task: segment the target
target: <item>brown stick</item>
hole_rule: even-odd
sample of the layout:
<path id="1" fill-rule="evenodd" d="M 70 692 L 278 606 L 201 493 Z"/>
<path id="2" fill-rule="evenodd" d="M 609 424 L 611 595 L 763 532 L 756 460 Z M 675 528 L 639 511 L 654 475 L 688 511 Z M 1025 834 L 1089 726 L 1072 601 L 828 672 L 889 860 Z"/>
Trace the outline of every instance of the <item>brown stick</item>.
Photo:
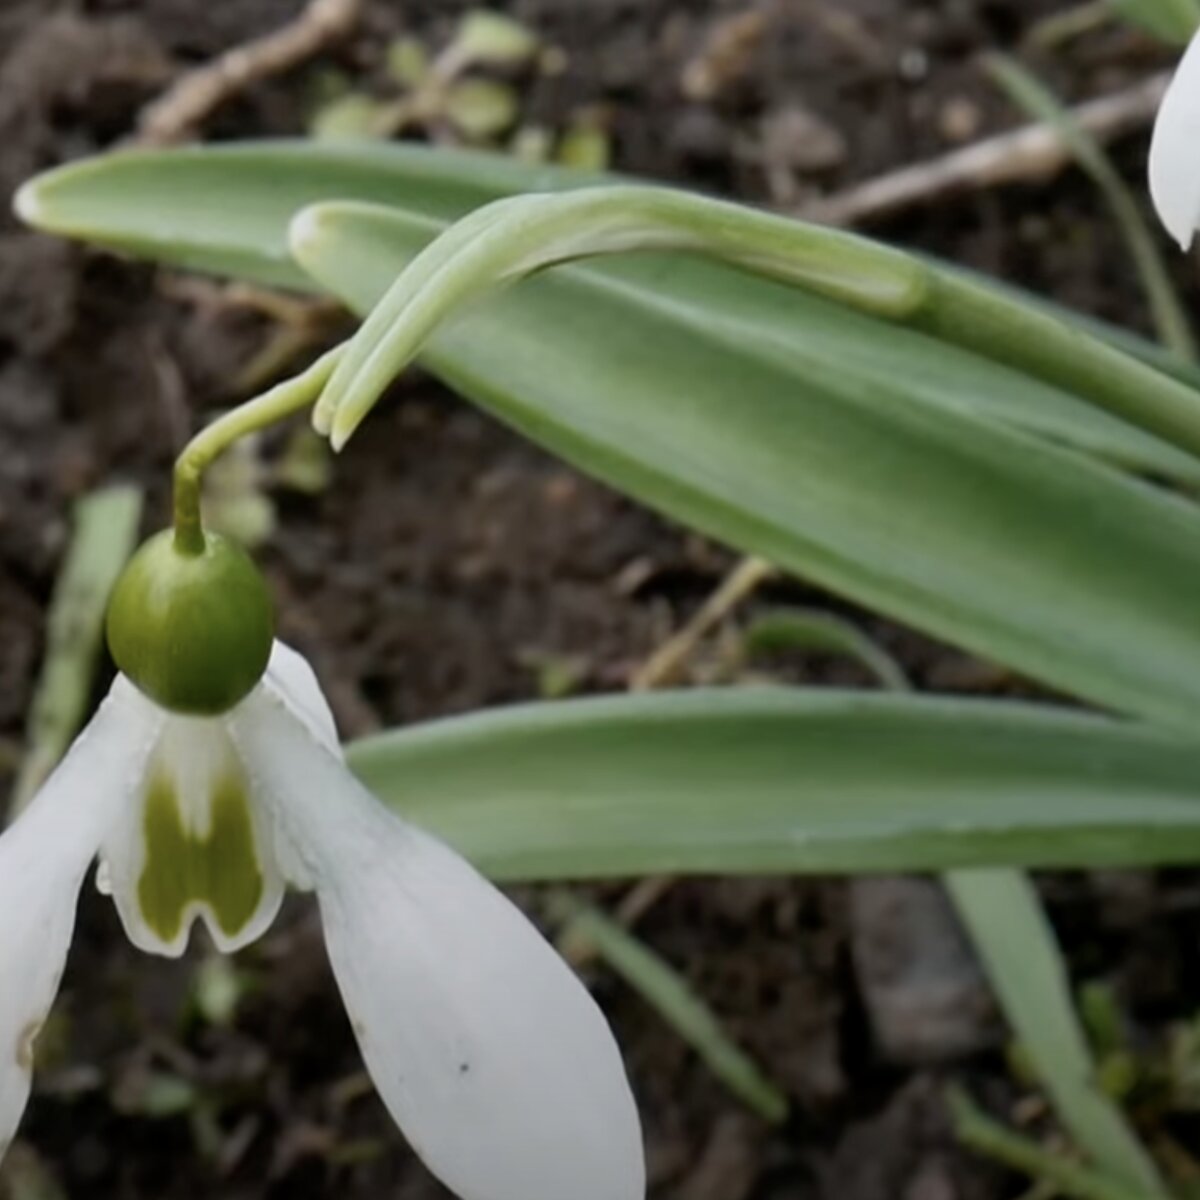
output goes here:
<path id="1" fill-rule="evenodd" d="M 989 138 L 937 158 L 888 173 L 804 206 L 797 216 L 833 225 L 852 225 L 894 214 L 910 207 L 965 190 L 980 190 L 1001 184 L 1044 179 L 1065 168 L 1072 160 L 1071 153 L 1055 130 L 1047 124 L 1035 124 Z M 1171 78 L 1169 71 L 1152 76 L 1123 91 L 1073 107 L 1070 115 L 1083 130 L 1102 141 L 1108 141 L 1151 123 Z"/>
<path id="2" fill-rule="evenodd" d="M 760 559 L 748 556 L 740 561 L 688 622 L 656 650 L 630 680 L 630 691 L 645 691 L 669 686 L 676 682 L 700 642 L 734 609 L 774 573 L 774 567 Z"/>
<path id="3" fill-rule="evenodd" d="M 160 97 L 146 106 L 140 115 L 134 140 L 140 144 L 161 146 L 185 140 L 213 111 L 257 82 L 286 71 L 315 56 L 331 42 L 349 33 L 361 13 L 361 0 L 312 0 L 294 21 L 276 31 L 226 51 L 210 61 L 184 74 Z"/>

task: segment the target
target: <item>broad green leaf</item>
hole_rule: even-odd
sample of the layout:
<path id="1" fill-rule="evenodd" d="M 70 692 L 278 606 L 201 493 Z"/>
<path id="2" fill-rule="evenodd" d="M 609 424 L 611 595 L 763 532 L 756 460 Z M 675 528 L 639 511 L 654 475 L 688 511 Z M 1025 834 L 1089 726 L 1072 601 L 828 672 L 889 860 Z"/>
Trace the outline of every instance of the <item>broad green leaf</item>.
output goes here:
<path id="1" fill-rule="evenodd" d="M 421 146 L 268 142 L 115 154 L 54 170 L 23 188 L 16 203 L 23 217 L 39 227 L 174 264 L 299 288 L 314 286 L 290 259 L 286 233 L 291 219 L 304 205 L 333 198 L 384 202 L 406 214 L 447 221 L 497 197 L 525 190 L 557 190 L 606 182 L 611 178 L 548 167 L 533 167 L 493 155 L 432 151 Z M 1191 484 L 1200 483 L 1200 461 L 1060 391 L 911 331 L 900 331 L 832 304 L 710 262 L 648 257 L 589 265 L 587 270 L 628 288 L 634 300 L 656 299 L 757 342 L 774 359 L 791 358 L 794 369 L 807 377 L 828 370 L 862 374 L 890 383 L 903 380 L 910 394 L 982 413 L 1140 470 Z M 1187 370 L 1146 344 L 1107 330 L 1135 353 L 1174 373 Z"/>
<path id="2" fill-rule="evenodd" d="M 287 242 L 288 222 L 304 206 L 333 198 L 381 202 L 447 221 L 493 198 L 526 190 L 546 190 L 599 183 L 603 178 L 546 166 L 532 167 L 501 155 L 463 151 L 447 154 L 416 145 L 358 142 L 346 144 L 299 141 L 261 141 L 155 151 L 124 151 L 87 160 L 44 174 L 22 187 L 14 201 L 18 214 L 36 227 L 177 265 L 308 291 L 312 282 L 292 263 Z"/>
<path id="3" fill-rule="evenodd" d="M 495 302 L 478 305 L 438 332 L 425 351 L 425 363 L 467 397 L 578 466 L 689 525 L 876 609 L 1082 697 L 1130 712 L 1190 725 L 1200 699 L 1200 645 L 1193 597 L 1200 592 L 1200 513 L 1191 505 L 1070 453 L 944 405 L 911 402 L 903 386 L 817 367 L 802 376 L 791 359 L 779 360 L 743 345 L 741 334 L 663 300 L 570 267 L 526 280 Z M 305 248 L 305 264 L 362 311 L 391 283 L 391 268 L 423 245 L 427 227 L 385 209 L 339 206 L 322 211 L 323 235 Z"/>
<path id="4" fill-rule="evenodd" d="M 1153 1196 L 1165 1195 L 1157 1170 L 1111 1100 L 1101 1090 L 1095 1077 L 1095 1065 L 1077 1017 L 1063 960 L 1033 884 L 1021 872 L 995 869 L 948 872 L 945 880 L 959 914 L 966 925 L 1009 1020 L 1029 1054 L 1062 1119 L 1093 1159 L 1114 1177 Z"/>
<path id="5" fill-rule="evenodd" d="M 1034 706 L 790 689 L 720 689 L 530 704 L 426 724 L 363 739 L 348 748 L 350 765 L 377 794 L 416 823 L 440 835 L 497 879 L 529 881 L 667 873 L 745 874 L 930 869 L 978 865 L 1077 866 L 1194 861 L 1200 851 L 1200 745 L 1147 727 Z"/>

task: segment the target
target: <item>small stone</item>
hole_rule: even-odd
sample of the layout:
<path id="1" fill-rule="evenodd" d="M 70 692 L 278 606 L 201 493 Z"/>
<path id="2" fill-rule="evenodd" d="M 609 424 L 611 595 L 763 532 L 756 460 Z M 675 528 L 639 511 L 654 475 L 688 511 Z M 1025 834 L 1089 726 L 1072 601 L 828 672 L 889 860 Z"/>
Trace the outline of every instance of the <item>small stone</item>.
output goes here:
<path id="1" fill-rule="evenodd" d="M 897 65 L 900 78 L 907 83 L 920 83 L 928 76 L 930 65 L 929 58 L 925 51 L 918 47 L 909 47 L 900 54 Z"/>
<path id="2" fill-rule="evenodd" d="M 904 1189 L 902 1200 L 958 1200 L 958 1190 L 955 1185 L 949 1165 L 943 1158 L 932 1156 L 921 1163 L 915 1174 Z"/>
<path id="3" fill-rule="evenodd" d="M 698 105 L 685 106 L 676 120 L 673 132 L 673 141 L 677 150 L 689 160 L 704 162 L 720 162 L 730 154 L 733 137 L 730 127 L 711 107 Z"/>
<path id="4" fill-rule="evenodd" d="M 978 135 L 982 121 L 982 114 L 977 104 L 966 96 L 955 96 L 948 100 L 939 111 L 938 121 L 941 134 L 948 142 L 959 143 L 970 141 Z"/>
<path id="5" fill-rule="evenodd" d="M 762 1146 L 766 1132 L 762 1123 L 744 1113 L 732 1112 L 718 1117 L 708 1134 L 693 1167 L 676 1193 L 683 1200 L 741 1200 L 750 1195 L 762 1168 Z"/>
<path id="6" fill-rule="evenodd" d="M 840 131 L 808 107 L 798 103 L 790 103 L 765 115 L 760 130 L 763 162 L 769 167 L 782 168 L 805 173 L 824 172 L 840 166 L 846 159 L 847 151 L 846 142 Z"/>
<path id="7" fill-rule="evenodd" d="M 851 930 L 852 952 L 861 991 L 877 1044 L 888 1060 L 908 1065 L 932 1065 L 953 1061 L 996 1045 L 1003 1036 L 990 988 L 942 887 L 933 880 L 905 877 L 875 877 L 855 880 L 851 887 Z"/>

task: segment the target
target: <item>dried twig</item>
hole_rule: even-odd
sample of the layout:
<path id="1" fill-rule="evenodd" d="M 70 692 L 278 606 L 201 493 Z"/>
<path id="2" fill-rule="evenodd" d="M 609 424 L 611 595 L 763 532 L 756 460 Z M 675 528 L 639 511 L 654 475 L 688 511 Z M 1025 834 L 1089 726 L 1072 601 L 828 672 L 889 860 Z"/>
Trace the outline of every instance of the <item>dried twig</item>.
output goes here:
<path id="1" fill-rule="evenodd" d="M 630 691 L 643 691 L 666 686 L 676 681 L 701 640 L 710 632 L 736 607 L 774 573 L 774 568 L 762 560 L 748 556 L 741 560 L 704 604 L 680 630 L 656 650 L 630 681 Z"/>
<path id="2" fill-rule="evenodd" d="M 258 82 L 289 70 L 319 53 L 331 42 L 348 34 L 360 15 L 362 0 L 311 0 L 296 19 L 279 30 L 233 48 L 185 74 L 141 112 L 134 141 L 148 145 L 167 145 L 186 139 L 214 110 Z"/>
<path id="3" fill-rule="evenodd" d="M 1002 184 L 1046 178 L 1068 166 L 1073 157 L 1055 127 L 1037 123 L 989 138 L 932 160 L 899 169 L 804 206 L 799 216 L 834 225 L 851 225 L 878 218 L 964 190 L 979 190 Z M 1071 108 L 1070 119 L 1095 139 L 1107 142 L 1150 123 L 1157 111 L 1170 78 L 1169 71 L 1152 76 L 1123 91 Z"/>

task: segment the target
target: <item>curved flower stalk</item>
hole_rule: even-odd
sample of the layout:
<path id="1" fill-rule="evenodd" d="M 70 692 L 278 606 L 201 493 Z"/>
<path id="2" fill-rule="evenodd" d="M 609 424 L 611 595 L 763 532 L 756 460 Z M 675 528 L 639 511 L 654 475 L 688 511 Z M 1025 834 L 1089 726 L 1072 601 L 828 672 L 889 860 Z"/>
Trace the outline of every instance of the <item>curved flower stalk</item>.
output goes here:
<path id="1" fill-rule="evenodd" d="M 340 352 L 313 411 L 313 426 L 341 450 L 394 377 L 420 352 L 431 336 L 472 301 L 542 269 L 587 258 L 641 251 L 684 251 L 710 257 L 957 346 L 1050 383 L 1200 456 L 1200 410 L 1195 389 L 1112 347 L 1052 313 L 1036 309 L 962 273 L 852 235 L 661 187 L 611 186 L 564 193 L 522 195 L 494 201 L 458 220 L 413 258 Z M 364 204 L 329 203 L 301 209 L 290 225 L 292 255 L 316 278 L 321 278 L 339 247 L 339 226 L 347 220 L 386 216 L 388 210 Z"/>
<path id="2" fill-rule="evenodd" d="M 567 194 L 524 195 L 483 205 L 452 225 L 415 258 L 344 348 L 313 411 L 313 426 L 340 450 L 392 378 L 410 361 L 437 326 L 480 294 L 507 286 L 536 271 L 583 258 L 645 250 L 669 250 L 702 253 L 883 317 L 899 319 L 919 308 L 926 294 L 926 271 L 908 255 L 860 237 L 660 187 L 635 185 L 593 188 Z M 322 242 L 322 210 L 320 205 L 301 211 L 292 222 L 290 240 L 293 254 L 304 265 L 308 251 Z"/>
<path id="3" fill-rule="evenodd" d="M 1149 160 L 1149 184 L 1152 199 L 1162 224 L 1186 252 L 1190 248 L 1200 223 L 1200 33 L 1196 33 L 1187 48 L 1160 107 L 1153 131 Z"/>
<path id="4" fill-rule="evenodd" d="M 99 854 L 98 885 L 112 896 L 130 940 L 148 952 L 177 957 L 198 919 L 224 952 L 246 946 L 271 925 L 287 884 L 316 892 L 331 963 L 369 1072 L 392 1116 L 430 1169 L 464 1200 L 637 1200 L 645 1189 L 638 1117 L 614 1039 L 587 991 L 521 912 L 445 845 L 404 822 L 369 794 L 343 765 L 331 712 L 306 661 L 275 641 L 264 676 L 232 708 L 214 715 L 185 715 L 157 704 L 123 674 L 67 757 L 0 842 L 0 1149 L 11 1141 L 29 1095 L 36 1036 L 56 994 L 73 928 L 76 897 L 89 862 Z"/>

